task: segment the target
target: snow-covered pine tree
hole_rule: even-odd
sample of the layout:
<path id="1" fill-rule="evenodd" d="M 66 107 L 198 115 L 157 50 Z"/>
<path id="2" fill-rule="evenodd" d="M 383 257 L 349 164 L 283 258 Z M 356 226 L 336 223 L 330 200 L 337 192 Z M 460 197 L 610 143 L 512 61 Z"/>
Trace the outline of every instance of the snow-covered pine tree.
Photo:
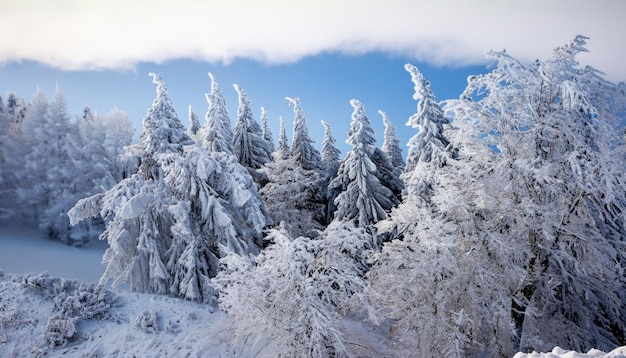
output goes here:
<path id="1" fill-rule="evenodd" d="M 313 146 L 314 141 L 310 137 L 306 120 L 299 98 L 285 97 L 293 107 L 294 114 L 292 140 L 291 151 L 291 156 L 297 164 L 306 170 L 320 170 L 320 153 Z"/>
<path id="2" fill-rule="evenodd" d="M 10 92 L 2 114 L 0 134 L 0 220 L 9 219 L 22 219 L 23 207 L 19 196 L 20 180 L 23 179 L 24 167 L 24 159 L 30 148 L 25 139 L 23 127 L 26 114 L 26 106 L 23 99 L 19 98 L 15 93 Z"/>
<path id="3" fill-rule="evenodd" d="M 83 115 L 81 119 L 78 123 L 78 127 L 80 136 L 80 147 L 82 147 L 80 159 L 80 165 L 84 170 L 77 175 L 83 176 L 76 181 L 85 186 L 78 191 L 84 195 L 90 195 L 108 190 L 116 181 L 114 176 L 118 169 L 115 167 L 115 163 L 111 161 L 111 156 L 105 146 L 107 134 L 106 122 L 102 117 L 93 114 L 89 106 L 84 106 Z"/>
<path id="4" fill-rule="evenodd" d="M 273 134 L 269 126 L 269 122 L 267 112 L 264 107 L 261 107 L 261 113 L 260 117 L 262 129 L 262 136 L 268 144 L 269 145 L 270 153 L 272 153 L 276 150 L 273 137 Z"/>
<path id="5" fill-rule="evenodd" d="M 208 109 L 205 118 L 205 122 L 200 132 L 203 137 L 202 146 L 210 151 L 222 151 L 228 153 L 233 153 L 233 133 L 231 127 L 231 121 L 227 109 L 226 101 L 222 93 L 221 88 L 212 73 L 208 73 L 212 82 L 211 87 L 211 92 L 205 95 L 208 103 Z"/>
<path id="6" fill-rule="evenodd" d="M 406 125 L 417 129 L 418 131 L 408 142 L 409 149 L 406 166 L 402 177 L 408 193 L 417 193 L 424 201 L 428 202 L 435 179 L 432 175 L 433 168 L 443 166 L 455 156 L 448 139 L 444 134 L 444 125 L 449 123 L 430 88 L 430 84 L 416 66 L 406 63 L 405 70 L 411 75 L 411 79 L 414 85 L 413 99 L 418 100 L 417 111 L 407 120 Z"/>
<path id="7" fill-rule="evenodd" d="M 19 177 L 17 181 L 19 185 L 17 192 L 21 204 L 20 209 L 21 213 L 18 214 L 24 222 L 33 225 L 38 225 L 41 215 L 41 209 L 47 207 L 46 198 L 47 198 L 46 173 L 39 169 L 47 167 L 43 162 L 44 161 L 45 145 L 44 140 L 48 141 L 52 138 L 43 131 L 53 129 L 46 121 L 49 103 L 47 98 L 41 89 L 37 88 L 31 100 L 28 105 L 23 129 L 24 135 L 23 148 L 28 148 L 24 155 L 24 159 L 19 172 Z"/>
<path id="8" fill-rule="evenodd" d="M 365 117 L 364 108 L 360 101 L 354 99 L 350 101 L 354 109 L 352 116 L 351 128 L 346 142 L 351 145 L 352 149 L 341 162 L 337 175 L 330 184 L 331 188 L 341 191 L 335 200 L 336 210 L 334 220 L 339 221 L 354 221 L 357 226 L 367 226 L 387 217 L 387 213 L 397 202 L 391 190 L 380 183 L 378 178 L 380 174 L 372 158 L 376 149 L 373 131 Z"/>
<path id="9" fill-rule="evenodd" d="M 191 105 L 189 105 L 188 112 L 188 116 L 189 126 L 187 130 L 187 134 L 191 137 L 198 142 L 199 142 L 197 135 L 201 127 L 199 120 L 199 117 L 197 113 Z"/>
<path id="10" fill-rule="evenodd" d="M 80 198 L 103 192 L 117 183 L 115 176 L 119 171 L 106 148 L 105 143 L 108 130 L 103 118 L 93 114 L 89 106 L 84 106 L 83 114 L 78 123 L 78 144 L 80 149 L 75 158 L 77 165 L 82 170 L 77 170 L 73 176 L 75 195 L 71 196 L 71 200 L 66 203 L 66 208 L 61 212 L 63 221 L 69 225 L 66 213 Z M 104 229 L 104 223 L 101 217 L 84 220 L 79 224 L 70 227 L 67 236 L 67 243 L 81 244 L 98 237 Z"/>
<path id="11" fill-rule="evenodd" d="M 396 134 L 396 129 L 386 113 L 380 109 L 378 112 L 381 116 L 385 127 L 384 134 L 384 140 L 381 149 L 389 159 L 394 171 L 394 174 L 399 177 L 404 170 L 405 164 L 402 155 L 402 150 L 399 144 L 400 142 Z"/>
<path id="12" fill-rule="evenodd" d="M 288 138 L 286 132 L 286 128 L 282 116 L 279 116 L 279 137 L 278 146 L 272 154 L 274 160 L 284 159 L 288 159 L 290 155 L 291 149 L 288 143 Z"/>
<path id="13" fill-rule="evenodd" d="M 329 223 L 332 221 L 334 213 L 336 209 L 334 202 L 334 200 L 338 194 L 337 190 L 329 187 L 331 180 L 336 176 L 340 162 L 340 152 L 335 145 L 336 141 L 332 134 L 331 127 L 329 123 L 325 121 L 321 121 L 324 128 L 324 139 L 322 143 L 321 160 L 324 178 L 324 187 L 326 190 L 326 222 Z"/>
<path id="14" fill-rule="evenodd" d="M 229 253 L 244 255 L 255 251 L 265 220 L 262 203 L 251 178 L 245 169 L 239 165 L 233 155 L 225 152 L 209 152 L 195 143 L 186 133 L 167 94 L 167 89 L 160 75 L 151 74 L 157 87 L 157 95 L 143 122 L 143 130 L 138 144 L 128 147 L 130 153 L 141 159 L 139 170 L 106 192 L 79 201 L 69 214 L 72 224 L 99 213 L 107 220 L 107 228 L 100 238 L 108 240 L 109 246 L 103 259 L 107 266 L 100 283 L 113 279 L 114 286 L 129 279 L 131 290 L 139 292 L 168 293 L 194 301 L 209 302 L 216 298 L 210 278 L 218 272 L 219 258 Z"/>
<path id="15" fill-rule="evenodd" d="M 234 130 L 233 143 L 233 152 L 240 164 L 249 169 L 252 175 L 266 163 L 271 160 L 271 150 L 267 142 L 263 137 L 263 131 L 256 121 L 247 94 L 239 84 L 233 85 L 239 96 L 239 102 L 237 118 Z"/>
<path id="16" fill-rule="evenodd" d="M 106 131 L 105 141 L 104 145 L 108 155 L 109 161 L 111 161 L 115 170 L 113 174 L 117 183 L 124 178 L 131 176 L 138 169 L 139 162 L 137 157 L 124 155 L 124 148 L 132 143 L 132 139 L 135 131 L 133 127 L 132 122 L 127 113 L 114 107 L 104 118 L 104 127 Z"/>
<path id="17" fill-rule="evenodd" d="M 6 188 L 8 183 L 13 181 L 7 175 L 8 170 L 7 157 L 10 157 L 10 151 L 13 147 L 10 142 L 9 136 L 10 118 L 8 111 L 4 104 L 2 97 L 0 97 L 0 219 L 12 216 L 13 211 L 10 206 L 10 201 L 5 196 L 9 193 Z"/>
<path id="18" fill-rule="evenodd" d="M 11 133 L 19 136 L 23 134 L 23 123 L 26 117 L 27 107 L 24 100 L 13 92 L 9 92 L 6 105 L 9 116 L 11 123 L 10 127 Z"/>
<path id="19" fill-rule="evenodd" d="M 10 124 L 10 117 L 7 109 L 1 96 L 0 97 L 0 135 L 5 135 L 9 132 Z M 0 150 L 5 144 L 2 142 L 0 142 Z"/>

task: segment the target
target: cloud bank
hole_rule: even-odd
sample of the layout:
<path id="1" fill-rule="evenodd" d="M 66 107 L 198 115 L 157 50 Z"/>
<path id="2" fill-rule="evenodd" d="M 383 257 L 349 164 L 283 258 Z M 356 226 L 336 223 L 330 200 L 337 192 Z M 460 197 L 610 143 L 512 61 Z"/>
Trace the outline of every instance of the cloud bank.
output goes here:
<path id="1" fill-rule="evenodd" d="M 124 0 L 81 1 L 77 0 L 2 0 L 0 4 L 0 64 L 30 59 L 65 70 L 129 69 L 140 62 L 159 62 L 183 58 L 212 62 L 228 62 L 236 58 L 247 58 L 270 64 L 291 63 L 307 56 L 328 52 L 356 54 L 378 51 L 406 56 L 438 66 L 460 66 L 485 62 L 485 52 L 506 48 L 513 56 L 528 61 L 549 56 L 554 48 L 567 43 L 578 33 L 590 37 L 587 47 L 591 53 L 580 56 L 580 61 L 606 72 L 609 78 L 616 81 L 626 80 L 626 42 L 621 38 L 626 32 L 626 0 L 536 0 L 514 1 L 490 0 L 465 1 L 439 0 L 297 0 L 212 0 L 208 1 Z"/>

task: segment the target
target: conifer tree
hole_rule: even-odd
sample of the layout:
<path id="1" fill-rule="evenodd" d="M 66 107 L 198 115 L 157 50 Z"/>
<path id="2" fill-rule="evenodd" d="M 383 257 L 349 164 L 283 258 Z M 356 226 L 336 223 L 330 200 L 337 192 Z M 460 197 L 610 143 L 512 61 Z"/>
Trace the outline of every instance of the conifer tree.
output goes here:
<path id="1" fill-rule="evenodd" d="M 326 189 L 326 222 L 331 223 L 336 208 L 334 204 L 334 200 L 338 194 L 337 190 L 329 187 L 330 181 L 336 176 L 340 162 L 340 152 L 335 145 L 336 141 L 332 134 L 330 124 L 325 121 L 320 121 L 324 127 L 324 139 L 322 143 L 321 161 L 324 175 L 324 186 Z"/>
<path id="2" fill-rule="evenodd" d="M 301 106 L 299 98 L 285 97 L 293 107 L 294 114 L 292 140 L 291 152 L 291 156 L 297 164 L 306 170 L 320 170 L 320 154 L 313 146 L 313 141 L 309 134 L 305 116 Z"/>
<path id="3" fill-rule="evenodd" d="M 418 100 L 417 111 L 407 120 L 406 125 L 417 129 L 419 131 L 408 141 L 409 148 L 406 165 L 402 177 L 408 192 L 417 194 L 427 203 L 432 192 L 432 188 L 436 179 L 432 175 L 434 168 L 444 166 L 454 155 L 448 139 L 444 134 L 444 125 L 449 123 L 445 117 L 443 111 L 436 101 L 433 93 L 430 88 L 430 84 L 424 77 L 417 67 L 407 63 L 404 68 L 411 76 L 415 91 L 413 98 Z"/>
<path id="4" fill-rule="evenodd" d="M 399 144 L 400 142 L 396 134 L 396 128 L 388 117 L 388 115 L 383 111 L 379 110 L 378 112 L 382 117 L 385 128 L 384 135 L 384 140 L 381 149 L 389 159 L 392 166 L 397 176 L 399 176 L 404 170 L 405 163 L 402 157 L 402 150 Z"/>
<path id="5" fill-rule="evenodd" d="M 282 116 L 279 119 L 279 137 L 278 146 L 273 154 L 274 160 L 283 159 L 287 159 L 290 155 L 291 149 L 288 143 L 288 138 L 286 132 L 286 128 Z"/>
<path id="6" fill-rule="evenodd" d="M 331 183 L 331 188 L 337 188 L 340 192 L 335 201 L 336 209 L 334 220 L 339 221 L 353 221 L 358 226 L 365 227 L 387 217 L 387 213 L 395 204 L 394 196 L 390 189 L 380 183 L 378 169 L 372 160 L 375 150 L 373 131 L 369 125 L 369 121 L 365 117 L 364 108 L 360 101 L 354 99 L 350 101 L 354 109 L 352 116 L 351 126 L 348 139 L 345 141 L 352 146 L 352 150 L 348 153 L 340 165 L 337 176 Z"/>
<path id="7" fill-rule="evenodd" d="M 208 109 L 205 118 L 205 123 L 201 132 L 204 137 L 202 143 L 203 147 L 211 151 L 222 151 L 228 153 L 233 153 L 232 142 L 233 144 L 233 135 L 230 118 L 227 109 L 226 101 L 222 93 L 222 91 L 213 74 L 209 72 L 209 76 L 212 82 L 211 91 L 206 97 L 208 104 Z"/>
<path id="8" fill-rule="evenodd" d="M 188 116 L 189 126 L 187 130 L 187 134 L 191 137 L 197 140 L 197 136 L 199 131 L 201 127 L 198 115 L 194 109 L 191 105 L 189 105 L 188 114 Z"/>
<path id="9" fill-rule="evenodd" d="M 239 102 L 237 120 L 235 126 L 233 140 L 233 151 L 237 159 L 241 165 L 252 170 L 258 169 L 271 160 L 271 151 L 267 142 L 263 137 L 263 131 L 256 121 L 253 114 L 250 102 L 246 93 L 241 86 L 235 84 L 234 87 L 239 96 Z"/>
<path id="10" fill-rule="evenodd" d="M 268 144 L 269 145 L 270 153 L 274 152 L 276 148 L 274 143 L 273 134 L 269 126 L 269 124 L 267 112 L 264 107 L 261 107 L 261 115 L 260 117 L 262 128 L 263 137 Z"/>

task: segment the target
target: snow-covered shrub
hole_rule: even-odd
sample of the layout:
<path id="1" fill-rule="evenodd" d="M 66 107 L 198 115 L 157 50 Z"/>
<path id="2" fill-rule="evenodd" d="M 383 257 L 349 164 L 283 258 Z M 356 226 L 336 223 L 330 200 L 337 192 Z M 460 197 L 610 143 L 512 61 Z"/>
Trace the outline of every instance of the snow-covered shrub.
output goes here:
<path id="1" fill-rule="evenodd" d="M 117 302 L 117 296 L 112 292 L 92 283 L 87 283 L 56 277 L 51 277 L 45 273 L 35 276 L 24 276 L 21 280 L 26 289 L 30 289 L 40 295 L 44 300 L 53 301 L 53 316 L 49 317 L 44 332 L 44 339 L 49 348 L 57 348 L 63 346 L 77 337 L 78 333 L 76 325 L 80 320 L 105 319 L 111 319 L 110 309 Z"/>
<path id="2" fill-rule="evenodd" d="M 220 305 L 233 319 L 231 337 L 233 346 L 240 348 L 251 347 L 258 350 L 262 353 L 269 352 L 278 356 L 293 357 L 342 357 L 350 355 L 344 344 L 340 318 L 334 308 L 323 301 L 318 294 L 317 284 L 310 271 L 315 258 L 314 245 L 308 238 L 302 237 L 292 239 L 282 224 L 280 229 L 271 229 L 266 237 L 274 242 L 252 261 L 237 255 L 230 255 L 223 259 L 225 269 L 215 279 L 220 288 Z"/>
<path id="3" fill-rule="evenodd" d="M 136 325 L 142 332 L 154 334 L 160 332 L 159 323 L 158 324 L 159 318 L 157 312 L 153 310 L 145 311 L 136 317 L 135 322 Z"/>
<path id="4" fill-rule="evenodd" d="M 366 307 L 359 304 L 359 298 L 365 287 L 364 275 L 368 270 L 367 259 L 377 247 L 376 237 L 371 232 L 372 228 L 356 227 L 353 222 L 333 222 L 315 242 L 316 246 L 315 259 L 310 268 L 310 274 L 315 283 L 318 297 L 326 304 L 342 312 L 350 311 L 357 312 Z"/>
<path id="5" fill-rule="evenodd" d="M 56 348 L 65 346 L 69 342 L 76 338 L 77 333 L 76 326 L 79 317 L 68 318 L 64 318 L 60 313 L 49 318 L 46 325 L 44 333 L 44 340 L 49 348 Z"/>

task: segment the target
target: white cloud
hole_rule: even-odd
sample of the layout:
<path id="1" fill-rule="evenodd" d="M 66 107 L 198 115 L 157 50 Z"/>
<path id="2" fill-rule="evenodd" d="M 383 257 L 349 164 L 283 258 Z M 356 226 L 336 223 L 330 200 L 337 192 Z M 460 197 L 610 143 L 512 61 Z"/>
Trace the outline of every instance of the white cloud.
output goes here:
<path id="1" fill-rule="evenodd" d="M 297 0 L 253 0 L 167 1 L 163 0 L 139 1 L 113 0 L 91 1 L 69 0 L 2 0 L 0 4 L 0 63 L 29 59 L 65 69 L 95 69 L 128 68 L 141 61 L 157 62 L 178 58 L 190 58 L 209 61 L 229 61 L 237 57 L 251 58 L 269 63 L 292 62 L 323 51 L 357 53 L 378 50 L 412 55 L 415 59 L 438 65 L 456 66 L 481 63 L 489 50 L 505 48 L 516 57 L 529 61 L 549 56 L 553 48 L 569 42 L 577 33 L 591 37 L 587 47 L 592 53 L 581 56 L 581 62 L 594 66 L 607 73 L 611 80 L 626 80 L 626 44 L 621 37 L 626 33 L 626 22 L 622 18 L 626 11 L 626 0 L 535 0 L 513 1 L 491 0 L 474 1 L 430 0 Z"/>

